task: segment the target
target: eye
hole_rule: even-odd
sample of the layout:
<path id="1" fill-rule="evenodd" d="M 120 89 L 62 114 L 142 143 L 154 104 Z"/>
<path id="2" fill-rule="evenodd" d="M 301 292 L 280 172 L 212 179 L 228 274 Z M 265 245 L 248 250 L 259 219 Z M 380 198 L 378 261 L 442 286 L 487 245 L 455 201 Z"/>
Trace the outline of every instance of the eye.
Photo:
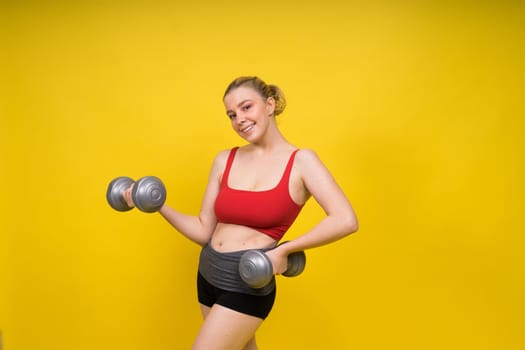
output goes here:
<path id="1" fill-rule="evenodd" d="M 236 116 L 236 114 L 232 113 L 231 114 L 227 114 L 227 115 L 230 120 L 235 118 Z"/>
<path id="2" fill-rule="evenodd" d="M 249 104 L 244 106 L 241 108 L 244 110 L 249 110 L 251 108 L 251 104 Z"/>

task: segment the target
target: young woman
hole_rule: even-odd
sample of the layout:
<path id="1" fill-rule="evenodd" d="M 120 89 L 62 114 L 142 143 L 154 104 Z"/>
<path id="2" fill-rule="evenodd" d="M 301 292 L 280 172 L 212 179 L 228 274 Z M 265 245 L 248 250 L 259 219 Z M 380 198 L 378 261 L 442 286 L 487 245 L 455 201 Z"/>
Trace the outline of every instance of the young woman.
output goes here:
<path id="1" fill-rule="evenodd" d="M 233 129 L 247 143 L 242 146 L 220 152 L 214 159 L 199 216 L 186 215 L 165 205 L 160 210 L 160 214 L 183 235 L 202 246 L 197 279 L 199 301 L 204 321 L 193 346 L 194 350 L 228 349 L 257 349 L 255 333 L 272 308 L 276 293 L 275 279 L 260 289 L 251 288 L 239 277 L 238 262 L 243 252 L 252 249 L 264 251 L 272 263 L 274 274 L 282 274 L 287 268 L 287 256 L 291 253 L 324 245 L 342 238 L 357 230 L 358 225 L 355 213 L 343 192 L 314 151 L 306 149 L 298 149 L 286 140 L 277 126 L 275 117 L 283 112 L 286 102 L 283 94 L 277 86 L 268 84 L 256 77 L 240 77 L 232 82 L 227 88 L 223 98 L 224 104 Z M 294 221 L 305 203 L 310 197 L 314 198 L 326 213 L 326 217 L 309 231 L 284 245 L 276 245 Z M 128 191 L 127 199 L 132 204 Z"/>

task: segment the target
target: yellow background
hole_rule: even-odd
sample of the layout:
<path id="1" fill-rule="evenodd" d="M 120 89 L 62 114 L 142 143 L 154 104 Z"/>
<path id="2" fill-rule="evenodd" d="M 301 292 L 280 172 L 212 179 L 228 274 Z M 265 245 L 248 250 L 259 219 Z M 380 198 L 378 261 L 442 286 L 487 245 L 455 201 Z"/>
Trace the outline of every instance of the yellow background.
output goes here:
<path id="1" fill-rule="evenodd" d="M 261 349 L 517 349 L 525 348 L 525 268 L 522 214 L 524 170 L 523 107 L 525 9 L 517 1 L 439 2 L 416 5 L 409 2 L 273 1 L 248 2 L 222 1 L 75 4 L 28 2 L 24 5 L 2 4 L 0 22 L 0 326 L 5 350 L 188 349 L 201 323 L 194 283 L 199 248 L 176 232 L 156 214 L 114 212 L 105 201 L 106 185 L 115 176 L 157 175 L 166 181 L 169 204 L 187 213 L 197 214 L 212 159 L 219 150 L 243 143 L 231 130 L 220 99 L 225 87 L 235 76 L 255 74 L 285 90 L 289 105 L 279 122 L 284 134 L 297 146 L 315 149 L 348 195 L 360 217 L 360 232 L 335 244 L 309 251 L 306 272 L 296 279 L 279 278 L 278 298 L 273 312 L 257 334 Z M 311 200 L 286 238 L 290 239 L 307 230 L 322 217 L 322 211 Z"/>

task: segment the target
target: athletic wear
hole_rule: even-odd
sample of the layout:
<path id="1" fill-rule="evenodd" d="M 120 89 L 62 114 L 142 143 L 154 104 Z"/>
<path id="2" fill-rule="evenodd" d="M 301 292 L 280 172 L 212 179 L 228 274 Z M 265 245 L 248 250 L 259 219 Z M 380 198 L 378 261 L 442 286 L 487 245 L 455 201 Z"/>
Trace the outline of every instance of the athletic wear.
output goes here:
<path id="1" fill-rule="evenodd" d="M 239 271 L 239 264 L 241 257 L 247 250 L 243 250 L 231 252 L 220 252 L 213 249 L 209 242 L 201 250 L 198 269 L 200 274 L 211 284 L 216 287 L 224 290 L 252 295 L 269 295 L 275 288 L 275 277 L 264 287 L 255 289 L 251 287 L 242 280 Z M 271 249 L 256 249 L 262 252 L 265 252 Z"/>
<path id="2" fill-rule="evenodd" d="M 280 240 L 295 220 L 303 206 L 295 203 L 290 196 L 289 189 L 290 175 L 297 149 L 291 154 L 278 185 L 271 190 L 255 191 L 239 190 L 228 187 L 228 181 L 230 172 L 238 147 L 230 151 L 223 174 L 219 192 L 215 202 L 214 210 L 218 222 L 247 226 L 271 237 L 276 240 Z M 211 307 L 218 304 L 236 311 L 264 319 L 268 316 L 273 306 L 276 294 L 275 276 L 267 286 L 256 289 L 251 287 L 244 282 L 240 276 L 238 268 L 240 259 L 245 250 L 226 253 L 215 251 L 209 243 L 201 251 L 199 262 L 199 270 L 197 283 L 198 291 L 198 299 L 201 304 Z M 270 249 L 258 249 L 263 252 Z"/>
<path id="3" fill-rule="evenodd" d="M 246 226 L 254 229 L 271 237 L 276 240 L 280 240 L 295 220 L 304 205 L 299 205 L 292 200 L 289 191 L 289 183 L 290 175 L 293 163 L 297 150 L 292 153 L 289 159 L 284 172 L 278 185 L 272 189 L 268 190 L 258 191 L 239 190 L 228 187 L 228 181 L 229 175 L 238 147 L 230 151 L 225 169 L 223 174 L 219 193 L 215 202 L 215 214 L 218 222 L 234 224 Z"/>
<path id="4" fill-rule="evenodd" d="M 276 289 L 274 288 L 270 294 L 262 296 L 258 296 L 228 291 L 214 286 L 211 284 L 199 273 L 197 279 L 198 301 L 203 305 L 210 307 L 212 307 L 215 303 L 238 312 L 260 318 L 264 320 L 269 314 L 273 307 L 276 295 Z"/>

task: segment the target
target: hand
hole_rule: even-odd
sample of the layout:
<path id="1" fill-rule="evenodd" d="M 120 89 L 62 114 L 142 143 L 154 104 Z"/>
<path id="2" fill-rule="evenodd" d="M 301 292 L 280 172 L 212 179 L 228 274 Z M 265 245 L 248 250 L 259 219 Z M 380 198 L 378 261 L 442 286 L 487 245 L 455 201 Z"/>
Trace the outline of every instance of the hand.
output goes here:
<path id="1" fill-rule="evenodd" d="M 281 274 L 287 270 L 288 266 L 288 255 L 283 252 L 282 251 L 279 247 L 278 247 L 271 250 L 265 252 L 266 256 L 268 257 L 272 264 L 273 272 L 276 276 L 277 275 Z"/>
<path id="2" fill-rule="evenodd" d="M 131 193 L 135 184 L 134 182 L 130 187 L 123 192 L 123 197 L 129 207 L 131 208 L 135 207 L 135 203 L 133 201 Z"/>

